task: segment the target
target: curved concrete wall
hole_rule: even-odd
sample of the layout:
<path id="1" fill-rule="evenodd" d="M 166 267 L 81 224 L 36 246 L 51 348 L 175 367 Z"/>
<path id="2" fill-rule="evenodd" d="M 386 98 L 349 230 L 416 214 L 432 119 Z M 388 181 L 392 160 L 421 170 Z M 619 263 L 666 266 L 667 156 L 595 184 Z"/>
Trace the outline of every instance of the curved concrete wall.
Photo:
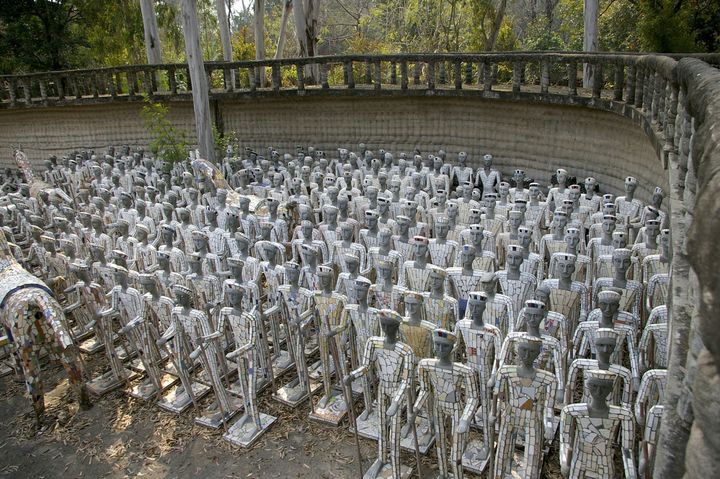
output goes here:
<path id="1" fill-rule="evenodd" d="M 484 153 L 493 153 L 498 169 L 509 176 L 514 168 L 523 167 L 529 176 L 548 184 L 551 173 L 560 166 L 581 179 L 588 175 L 596 176 L 604 191 L 621 194 L 623 178 L 628 175 L 636 176 L 640 182 L 639 196 L 646 201 L 657 184 L 667 189 L 667 177 L 653 145 L 639 126 L 632 120 L 616 114 L 583 107 L 455 97 L 347 97 L 310 96 L 227 101 L 213 103 L 215 115 L 225 131 L 236 131 L 242 143 L 263 152 L 268 145 L 283 151 L 293 152 L 296 145 L 312 145 L 329 153 L 338 145 L 356 149 L 358 142 L 364 142 L 372 149 L 384 148 L 397 153 L 404 151 L 411 154 L 416 147 L 426 154 L 444 148 L 452 159 L 460 151 L 467 151 L 475 165 Z M 0 111 L 0 142 L 3 165 L 9 160 L 12 147 L 20 146 L 41 169 L 41 159 L 51 154 L 64 154 L 75 149 L 94 149 L 101 152 L 109 145 L 146 145 L 151 139 L 139 117 L 141 103 L 116 103 L 74 107 L 13 110 Z M 191 132 L 194 124 L 192 106 L 189 102 L 171 102 L 171 120 Z"/>

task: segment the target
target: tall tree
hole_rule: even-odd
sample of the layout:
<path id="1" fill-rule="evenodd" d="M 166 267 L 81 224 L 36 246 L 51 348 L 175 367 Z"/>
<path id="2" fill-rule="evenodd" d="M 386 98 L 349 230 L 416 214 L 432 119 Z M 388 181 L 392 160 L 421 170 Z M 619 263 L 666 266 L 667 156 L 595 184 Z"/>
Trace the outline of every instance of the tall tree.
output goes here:
<path id="1" fill-rule="evenodd" d="M 225 0 L 216 0 L 216 6 L 223 53 L 223 61 L 232 61 L 232 53 L 231 36 L 230 25 L 227 14 L 228 10 L 228 5 Z"/>
<path id="2" fill-rule="evenodd" d="M 144 31 L 144 37 L 147 59 L 149 64 L 157 64 L 162 63 L 162 57 L 160 39 L 158 31 L 158 24 L 153 0 L 140 0 Z"/>
<path id="3" fill-rule="evenodd" d="M 254 28 L 255 50 L 255 56 L 256 60 L 261 60 L 265 59 L 265 44 L 264 37 L 265 33 L 264 24 L 264 0 L 254 0 Z M 256 69 L 256 74 L 259 75 L 261 86 L 265 86 L 265 69 L 261 67 Z"/>
<path id="4" fill-rule="evenodd" d="M 209 90 L 207 76 L 205 72 L 200 41 L 196 0 L 181 0 L 182 12 L 182 19 L 188 67 L 192 84 L 193 103 L 198 143 L 198 148 L 202 157 L 211 161 L 215 160 L 214 141 L 212 127 L 211 112 L 209 102 Z"/>
<path id="5" fill-rule="evenodd" d="M 284 2 L 282 15 L 281 20 L 279 33 L 275 56 L 275 59 L 279 59 L 283 57 L 286 37 L 287 21 L 293 5 L 293 0 L 285 0 Z"/>
<path id="6" fill-rule="evenodd" d="M 586 52 L 594 52 L 598 50 L 598 13 L 599 4 L 598 0 L 584 0 L 584 33 L 583 50 Z M 590 88 L 593 80 L 592 75 L 592 69 L 589 64 L 584 64 L 583 70 L 583 88 Z"/>

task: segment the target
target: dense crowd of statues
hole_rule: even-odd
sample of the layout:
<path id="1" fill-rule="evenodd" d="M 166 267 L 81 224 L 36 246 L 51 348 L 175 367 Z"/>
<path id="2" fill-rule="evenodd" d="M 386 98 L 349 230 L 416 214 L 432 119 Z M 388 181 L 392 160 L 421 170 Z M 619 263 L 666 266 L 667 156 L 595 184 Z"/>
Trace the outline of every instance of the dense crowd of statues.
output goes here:
<path id="1" fill-rule="evenodd" d="M 14 264 L 42 279 L 36 286 L 56 305 L 52 332 L 33 322 L 30 303 L 16 294 L 15 276 L 1 273 L 10 303 L 1 311 L 9 342 L 5 371 L 23 374 L 39 418 L 44 410 L 38 360 L 43 352 L 37 335 L 48 334 L 89 356 L 105 351 L 108 371 L 86 381 L 85 389 L 96 397 L 117 388 L 179 415 L 192 407 L 198 423 L 225 430 L 224 439 L 247 448 L 277 419 L 259 409 L 257 396 L 267 387 L 274 398 L 291 409 L 309 401 L 311 418 L 337 427 L 347 415 L 356 434 L 378 441 L 377 458 L 364 477 L 408 477 L 412 469 L 401 462 L 401 449 L 424 455 L 435 446 L 439 476 L 461 478 L 466 470 L 502 477 L 539 478 L 550 445 L 559 435 L 561 472 L 568 478 L 614 478 L 617 454 L 626 477 L 650 477 L 662 408 L 667 358 L 667 298 L 670 236 L 659 187 L 648 205 L 636 198 L 637 179 L 626 177 L 624 197 L 605 194 L 592 176 L 579 183 L 559 168 L 548 185 L 528 178 L 519 168 L 508 177 L 494 168 L 492 155 L 485 155 L 474 170 L 466 154 L 396 155 L 359 146 L 357 153 L 342 148 L 330 153 L 298 147 L 294 156 L 268 149 L 266 158 L 247 148 L 238 158 L 230 151 L 218 167 L 196 157 L 169 166 L 129 147 L 98 154 L 82 152 L 47 160 L 44 173 L 34 173 L 18 152 L 19 174 L 7 172 L 0 204 L 4 266 Z"/>

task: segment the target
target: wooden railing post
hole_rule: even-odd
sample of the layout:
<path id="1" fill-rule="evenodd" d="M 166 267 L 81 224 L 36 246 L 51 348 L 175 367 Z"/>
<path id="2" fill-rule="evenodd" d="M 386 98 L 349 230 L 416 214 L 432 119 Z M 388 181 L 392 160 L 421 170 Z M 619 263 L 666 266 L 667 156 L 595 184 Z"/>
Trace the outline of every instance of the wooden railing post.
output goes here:
<path id="1" fill-rule="evenodd" d="M 492 89 L 493 82 L 492 67 L 492 63 L 484 63 L 484 68 L 483 83 L 485 92 L 490 92 Z"/>
<path id="2" fill-rule="evenodd" d="M 328 76 L 328 71 L 329 67 L 328 63 L 324 63 L 320 64 L 320 73 L 321 85 L 322 89 L 329 89 Z"/>
<path id="3" fill-rule="evenodd" d="M 601 97 L 601 93 L 603 82 L 603 71 L 602 64 L 598 61 L 590 67 L 594 69 L 593 80 L 593 84 L 592 86 L 593 90 L 592 94 L 593 98 L 598 99 Z"/>
<path id="4" fill-rule="evenodd" d="M 413 84 L 415 85 L 419 85 L 420 83 L 421 67 L 421 62 L 418 60 L 415 61 L 413 72 Z"/>
<path id="5" fill-rule="evenodd" d="M 382 85 L 381 72 L 381 65 L 380 60 L 376 60 L 373 62 L 374 70 L 374 84 L 375 90 L 380 90 Z"/>
<path id="6" fill-rule="evenodd" d="M 472 77 L 473 69 L 473 62 L 471 61 L 466 61 L 465 64 L 465 84 L 471 85 L 473 81 Z"/>
<path id="7" fill-rule="evenodd" d="M 273 63 L 271 67 L 271 75 L 272 87 L 273 91 L 278 92 L 280 89 L 281 84 L 280 71 L 280 67 L 278 63 Z"/>
<path id="8" fill-rule="evenodd" d="M 391 63 L 391 72 L 390 83 L 393 85 L 397 85 L 397 64 L 394 60 Z"/>
<path id="9" fill-rule="evenodd" d="M 445 62 L 446 61 L 442 60 L 439 63 L 439 81 L 440 85 L 444 85 L 447 83 L 446 66 Z"/>
<path id="10" fill-rule="evenodd" d="M 636 73 L 635 66 L 632 64 L 628 65 L 627 78 L 626 92 L 625 97 L 625 102 L 630 105 L 634 104 L 635 100 L 635 79 Z"/>
<path id="11" fill-rule="evenodd" d="M 304 70 L 304 65 L 300 64 L 296 64 L 297 84 L 298 94 L 303 94 L 305 93 Z"/>
<path id="12" fill-rule="evenodd" d="M 176 96 L 177 94 L 177 86 L 176 71 L 174 67 L 170 67 L 167 71 L 168 78 L 168 82 L 171 96 Z"/>
<path id="13" fill-rule="evenodd" d="M 644 79 L 644 69 L 642 65 L 637 65 L 635 71 L 635 94 L 634 103 L 636 108 L 641 108 L 643 104 L 643 99 L 644 85 L 643 87 Z"/>

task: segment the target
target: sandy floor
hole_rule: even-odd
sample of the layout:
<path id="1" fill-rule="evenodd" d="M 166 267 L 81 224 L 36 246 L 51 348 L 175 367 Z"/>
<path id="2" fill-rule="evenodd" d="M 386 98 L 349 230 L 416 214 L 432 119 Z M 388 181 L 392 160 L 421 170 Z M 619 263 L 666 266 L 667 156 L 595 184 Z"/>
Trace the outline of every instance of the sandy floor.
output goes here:
<path id="1" fill-rule="evenodd" d="M 161 410 L 156 406 L 130 398 L 119 390 L 94 401 L 94 407 L 87 411 L 78 411 L 77 404 L 60 367 L 49 366 L 45 372 L 48 412 L 52 419 L 44 431 L 37 432 L 29 399 L 23 395 L 23 387 L 10 376 L 0 379 L 0 476 L 12 478 L 124 478 L 128 477 L 181 478 L 299 477 L 345 478 L 358 477 L 355 441 L 352 434 L 347 430 L 347 423 L 335 429 L 314 423 L 307 419 L 309 406 L 305 405 L 293 411 L 272 400 L 268 390 L 261 394 L 261 410 L 280 418 L 264 437 L 250 450 L 238 448 L 222 440 L 222 433 L 194 424 L 192 411 L 176 416 Z M 360 439 L 364 468 L 368 468 L 375 455 L 375 442 Z M 547 458 L 543 477 L 559 477 L 554 447 Z M 434 451 L 423 457 L 423 478 L 436 476 Z M 102 367 L 103 360 L 96 355 L 88 366 L 90 372 L 96 367 Z M 414 455 L 403 452 L 403 463 L 414 464 Z"/>

